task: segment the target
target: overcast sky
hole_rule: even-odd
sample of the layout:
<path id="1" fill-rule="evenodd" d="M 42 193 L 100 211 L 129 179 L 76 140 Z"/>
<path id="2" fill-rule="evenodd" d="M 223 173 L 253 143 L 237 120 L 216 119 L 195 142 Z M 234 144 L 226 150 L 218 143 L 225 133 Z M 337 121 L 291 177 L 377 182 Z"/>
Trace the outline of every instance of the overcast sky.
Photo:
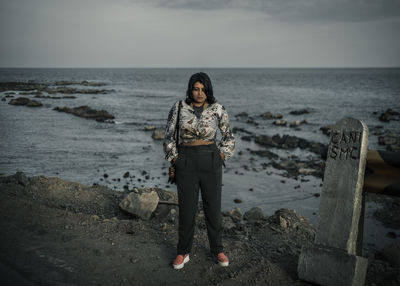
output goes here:
<path id="1" fill-rule="evenodd" d="M 0 0 L 0 28 L 1 36 L 0 53 L 0 67 L 400 67 L 400 0 L 190 0 L 4 0 Z"/>

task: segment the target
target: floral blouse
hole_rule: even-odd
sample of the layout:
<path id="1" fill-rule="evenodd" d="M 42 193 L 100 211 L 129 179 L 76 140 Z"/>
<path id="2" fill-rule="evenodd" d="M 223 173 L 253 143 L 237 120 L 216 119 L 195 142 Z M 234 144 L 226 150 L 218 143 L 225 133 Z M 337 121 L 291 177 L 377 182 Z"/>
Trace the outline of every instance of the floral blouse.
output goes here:
<path id="1" fill-rule="evenodd" d="M 196 140 L 215 141 L 218 128 L 220 130 L 222 137 L 218 145 L 219 151 L 223 153 L 226 160 L 233 156 L 235 145 L 235 140 L 230 127 L 228 115 L 224 106 L 216 102 L 207 106 L 202 112 L 200 119 L 195 116 L 194 109 L 183 100 L 180 112 L 179 133 L 179 144 L 186 142 L 192 142 Z M 178 112 L 178 105 L 180 101 L 179 101 L 174 104 L 169 113 L 168 119 L 165 131 L 165 136 L 163 145 L 166 160 L 170 161 L 178 155 L 175 136 L 175 131 Z"/>

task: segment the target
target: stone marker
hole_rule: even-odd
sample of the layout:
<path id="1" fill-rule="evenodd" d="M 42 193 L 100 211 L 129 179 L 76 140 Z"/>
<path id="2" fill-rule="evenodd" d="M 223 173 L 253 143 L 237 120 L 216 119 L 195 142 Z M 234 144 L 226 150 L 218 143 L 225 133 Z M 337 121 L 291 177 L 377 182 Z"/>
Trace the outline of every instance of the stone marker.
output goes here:
<path id="1" fill-rule="evenodd" d="M 302 247 L 298 265 L 298 274 L 300 279 L 323 285 L 364 285 L 367 266 L 367 259 L 362 257 L 362 238 L 364 210 L 363 206 L 364 202 L 362 193 L 367 152 L 368 140 L 368 129 L 364 123 L 352 118 L 345 118 L 332 127 L 330 134 L 330 141 L 324 176 L 324 181 L 319 210 L 318 222 L 314 245 L 310 247 Z"/>

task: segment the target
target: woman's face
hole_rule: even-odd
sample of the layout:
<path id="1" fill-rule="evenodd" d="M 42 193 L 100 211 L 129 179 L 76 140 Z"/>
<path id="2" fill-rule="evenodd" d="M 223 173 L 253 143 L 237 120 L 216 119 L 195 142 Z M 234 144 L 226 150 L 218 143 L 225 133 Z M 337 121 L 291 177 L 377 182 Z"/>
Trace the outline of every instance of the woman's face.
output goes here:
<path id="1" fill-rule="evenodd" d="M 204 86 L 202 83 L 198 82 L 197 81 L 194 85 L 192 92 L 193 98 L 196 104 L 202 104 L 206 101 L 207 97 L 205 92 L 204 91 Z"/>

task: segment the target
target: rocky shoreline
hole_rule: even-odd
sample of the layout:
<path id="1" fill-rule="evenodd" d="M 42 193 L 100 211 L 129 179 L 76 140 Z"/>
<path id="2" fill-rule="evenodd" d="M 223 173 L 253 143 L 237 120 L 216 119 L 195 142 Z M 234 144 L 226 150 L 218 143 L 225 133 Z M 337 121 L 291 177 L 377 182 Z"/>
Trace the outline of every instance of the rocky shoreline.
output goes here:
<path id="1" fill-rule="evenodd" d="M 280 209 L 273 216 L 265 217 L 257 207 L 243 214 L 238 208 L 222 213 L 224 246 L 231 260 L 230 267 L 221 268 L 213 262 L 209 254 L 204 215 L 200 204 L 197 217 L 194 244 L 190 262 L 180 271 L 173 270 L 170 264 L 175 255 L 175 247 L 177 240 L 177 217 L 176 194 L 157 188 L 143 189 L 139 192 L 156 192 L 160 202 L 149 219 L 144 220 L 121 209 L 119 205 L 123 198 L 134 190 L 117 192 L 100 185 L 89 186 L 54 178 L 40 176 L 27 178 L 21 171 L 13 176 L 0 176 L 0 223 L 2 232 L 0 247 L 0 270 L 4 281 L 17 282 L 21 285 L 39 284 L 44 285 L 181 285 L 183 280 L 192 285 L 312 285 L 298 279 L 296 268 L 301 245 L 311 245 L 316 231 L 307 220 L 292 210 Z M 400 266 L 396 256 L 384 251 L 379 253 L 366 253 L 369 263 L 366 285 L 395 285 L 400 282 Z"/>

